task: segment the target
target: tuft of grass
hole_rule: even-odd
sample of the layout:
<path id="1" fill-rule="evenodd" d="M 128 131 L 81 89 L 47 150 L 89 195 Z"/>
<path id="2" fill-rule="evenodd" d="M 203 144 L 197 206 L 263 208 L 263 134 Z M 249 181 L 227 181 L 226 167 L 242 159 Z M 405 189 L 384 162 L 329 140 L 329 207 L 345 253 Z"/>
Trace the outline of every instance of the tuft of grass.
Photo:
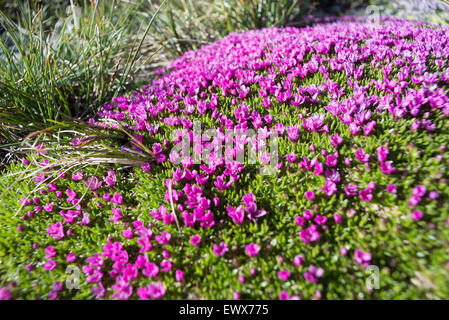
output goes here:
<path id="1" fill-rule="evenodd" d="M 0 40 L 0 138 L 5 141 L 14 141 L 30 132 L 44 128 L 53 120 L 59 120 L 64 116 L 79 117 L 83 118 L 94 114 L 98 107 L 125 90 L 129 89 L 135 75 L 146 62 L 145 57 L 140 55 L 140 51 L 148 42 L 146 38 L 158 10 L 145 22 L 138 24 L 133 18 L 139 7 L 138 3 L 118 1 L 84 1 L 78 7 L 73 0 L 50 30 L 48 27 L 49 21 L 44 12 L 44 8 L 31 5 L 29 1 L 20 7 L 17 20 L 0 11 L 0 24 L 5 28 Z"/>
<path id="2" fill-rule="evenodd" d="M 190 50 L 198 49 L 202 45 L 213 41 L 232 32 L 275 26 L 282 27 L 294 22 L 300 21 L 304 15 L 309 14 L 314 7 L 314 1 L 306 0 L 252 0 L 248 1 L 238 0 L 228 0 L 192 1 L 170 0 L 154 24 L 152 36 L 156 40 L 164 42 L 167 51 L 173 58 Z M 149 1 L 140 8 L 140 18 L 144 20 L 153 15 L 159 8 L 160 1 Z"/>

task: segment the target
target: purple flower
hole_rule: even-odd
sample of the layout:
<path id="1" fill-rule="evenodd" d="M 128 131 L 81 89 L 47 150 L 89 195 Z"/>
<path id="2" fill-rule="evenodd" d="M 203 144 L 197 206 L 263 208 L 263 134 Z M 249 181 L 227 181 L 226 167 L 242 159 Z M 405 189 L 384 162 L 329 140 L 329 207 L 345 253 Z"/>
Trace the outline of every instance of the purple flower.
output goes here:
<path id="1" fill-rule="evenodd" d="M 308 281 L 312 283 L 314 283 L 318 282 L 318 279 L 322 277 L 324 275 L 324 271 L 322 268 L 318 268 L 313 265 L 310 265 L 308 271 L 304 272 L 304 278 Z"/>
<path id="2" fill-rule="evenodd" d="M 321 188 L 324 193 L 329 197 L 333 195 L 337 191 L 337 187 L 335 183 L 334 182 L 330 180 L 326 180 L 325 185 L 323 188 Z"/>
<path id="3" fill-rule="evenodd" d="M 280 294 L 279 295 L 279 300 L 300 300 L 299 296 L 289 296 L 288 292 L 286 290 L 282 290 Z"/>
<path id="4" fill-rule="evenodd" d="M 338 134 L 337 132 L 334 136 L 330 136 L 330 140 L 333 147 L 335 148 L 343 143 L 343 138 L 338 135 Z"/>
<path id="5" fill-rule="evenodd" d="M 277 274 L 280 279 L 285 282 L 290 276 L 290 272 L 287 270 L 282 270 L 277 273 Z"/>
<path id="6" fill-rule="evenodd" d="M 245 246 L 245 250 L 248 255 L 248 256 L 252 257 L 256 256 L 259 252 L 260 250 L 260 246 L 256 244 L 252 243 L 249 244 Z"/>
<path id="7" fill-rule="evenodd" d="M 370 157 L 370 155 L 366 153 L 365 152 L 363 148 L 359 148 L 356 152 L 356 159 L 360 161 L 361 162 L 368 162 Z"/>
<path id="8" fill-rule="evenodd" d="M 387 192 L 390 193 L 396 194 L 397 192 L 397 186 L 393 184 L 390 183 L 390 185 L 389 183 L 386 189 Z"/>
<path id="9" fill-rule="evenodd" d="M 45 270 L 50 271 L 54 269 L 57 265 L 53 260 L 49 259 L 50 260 L 47 260 L 43 266 Z"/>
<path id="10" fill-rule="evenodd" d="M 153 278 L 157 276 L 159 272 L 159 268 L 156 264 L 152 263 L 147 263 L 144 267 L 142 271 L 142 274 L 148 277 L 149 277 Z"/>
<path id="11" fill-rule="evenodd" d="M 235 208 L 231 206 L 227 206 L 226 211 L 227 209 L 228 216 L 231 217 L 234 222 L 238 224 L 242 224 L 244 220 L 244 211 L 242 206 L 241 204 L 238 208 L 234 209 Z"/>
<path id="12" fill-rule="evenodd" d="M 126 239 L 130 239 L 134 237 L 134 234 L 131 228 L 132 227 L 128 227 L 128 228 L 122 231 L 123 238 L 124 236 Z"/>
<path id="13" fill-rule="evenodd" d="M 56 224 L 50 224 L 50 226 L 51 227 L 47 228 L 47 233 L 51 236 L 59 240 L 63 238 L 64 236 L 64 230 L 63 226 L 61 222 L 57 222 Z"/>
<path id="14" fill-rule="evenodd" d="M 354 253 L 354 258 L 357 263 L 361 265 L 368 266 L 371 260 L 371 254 L 368 252 L 364 252 L 360 249 L 356 249 Z"/>
<path id="15" fill-rule="evenodd" d="M 49 246 L 43 251 L 47 254 L 43 257 L 47 258 L 50 258 L 55 257 L 57 253 L 53 246 Z"/>
<path id="16" fill-rule="evenodd" d="M 181 282 L 184 280 L 184 272 L 182 270 L 178 269 L 177 271 L 176 269 L 175 276 L 176 281 Z"/>
<path id="17" fill-rule="evenodd" d="M 310 201 L 313 201 L 315 198 L 315 194 L 314 192 L 309 190 L 309 192 L 308 190 L 305 194 L 306 199 Z"/>
<path id="18" fill-rule="evenodd" d="M 140 300 L 158 299 L 159 299 L 165 296 L 166 291 L 162 283 L 160 282 L 155 283 L 157 284 L 150 284 L 146 287 L 140 288 L 137 290 L 137 294 Z"/>
<path id="19" fill-rule="evenodd" d="M 72 175 L 72 179 L 75 181 L 79 181 L 83 179 L 84 175 L 80 172 L 78 172 Z"/>
<path id="20" fill-rule="evenodd" d="M 104 296 L 106 291 L 104 287 L 100 281 L 97 285 L 92 287 L 91 290 L 96 299 L 98 299 Z"/>
<path id="21" fill-rule="evenodd" d="M 6 287 L 0 287 L 0 300 L 10 300 L 12 296 L 12 293 L 10 289 Z"/>
<path id="22" fill-rule="evenodd" d="M 293 151 L 291 154 L 287 154 L 286 156 L 286 160 L 291 163 L 295 163 L 297 159 L 297 157 Z"/>
<path id="23" fill-rule="evenodd" d="M 421 201 L 421 197 L 416 195 L 411 197 L 410 197 L 408 202 L 411 207 L 416 207 Z"/>
<path id="24" fill-rule="evenodd" d="M 435 200 L 439 198 L 439 193 L 435 191 L 430 191 L 428 195 L 429 199 L 431 200 Z"/>
<path id="25" fill-rule="evenodd" d="M 70 263 L 75 262 L 77 259 L 76 255 L 72 252 L 70 252 L 66 257 L 66 261 Z"/>
<path id="26" fill-rule="evenodd" d="M 229 251 L 228 246 L 226 242 L 221 242 L 221 243 L 217 245 L 218 244 L 213 244 L 213 253 L 216 255 L 221 257 L 222 256 L 228 251 Z"/>
<path id="27" fill-rule="evenodd" d="M 121 194 L 119 193 L 115 193 L 111 199 L 111 202 L 115 204 L 120 205 L 123 203 L 123 198 Z"/>
<path id="28" fill-rule="evenodd" d="M 298 267 L 303 264 L 304 258 L 302 256 L 298 255 L 296 257 L 295 255 L 293 262 L 296 268 L 297 267 Z"/>
<path id="29" fill-rule="evenodd" d="M 412 213 L 412 219 L 416 221 L 419 220 L 421 220 L 423 216 L 423 213 L 422 212 L 418 210 L 414 210 Z"/>
<path id="30" fill-rule="evenodd" d="M 413 189 L 412 194 L 414 196 L 420 197 L 424 196 L 427 190 L 425 186 L 421 185 L 417 186 Z"/>
<path id="31" fill-rule="evenodd" d="M 304 229 L 301 230 L 300 235 L 301 240 L 305 243 L 314 242 L 318 241 L 320 239 L 320 235 L 316 229 L 312 225 L 311 227 Z"/>

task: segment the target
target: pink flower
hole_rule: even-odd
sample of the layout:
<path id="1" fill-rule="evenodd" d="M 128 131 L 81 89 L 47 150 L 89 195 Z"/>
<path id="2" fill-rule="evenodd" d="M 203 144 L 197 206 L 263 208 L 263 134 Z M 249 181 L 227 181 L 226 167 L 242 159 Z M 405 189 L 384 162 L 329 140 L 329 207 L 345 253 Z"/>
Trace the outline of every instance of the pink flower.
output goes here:
<path id="1" fill-rule="evenodd" d="M 260 246 L 256 244 L 252 243 L 249 244 L 245 246 L 245 250 L 248 255 L 248 256 L 252 257 L 256 256 L 259 252 L 260 250 Z"/>
<path id="2" fill-rule="evenodd" d="M 398 170 L 391 165 L 391 161 L 386 161 L 381 163 L 380 168 L 381 172 L 387 175 L 389 175 L 396 172 Z"/>
<path id="3" fill-rule="evenodd" d="M 288 139 L 292 141 L 293 142 L 297 141 L 299 138 L 299 125 L 297 124 L 296 123 L 293 127 L 289 126 L 287 126 L 287 129 Z"/>
<path id="4" fill-rule="evenodd" d="M 312 225 L 311 227 L 304 229 L 301 230 L 300 235 L 301 240 L 305 243 L 314 242 L 318 241 L 320 239 L 320 235 L 314 226 Z"/>
<path id="5" fill-rule="evenodd" d="M 159 268 L 156 264 L 152 263 L 147 263 L 144 267 L 142 271 L 142 274 L 148 277 L 149 277 L 153 278 L 157 276 L 159 272 Z"/>
<path id="6" fill-rule="evenodd" d="M 435 191 L 430 191 L 428 195 L 429 199 L 431 200 L 435 200 L 439 198 L 439 193 Z"/>
<path id="7" fill-rule="evenodd" d="M 421 197 L 424 196 L 427 190 L 425 186 L 421 185 L 417 186 L 412 190 L 412 195 L 417 197 Z"/>
<path id="8" fill-rule="evenodd" d="M 47 212 L 52 212 L 53 210 L 54 209 L 52 204 L 48 203 L 44 206 L 44 210 Z"/>
<path id="9" fill-rule="evenodd" d="M 387 157 L 389 153 L 389 151 L 388 147 L 384 146 L 381 146 L 376 149 L 377 153 L 377 157 L 379 162 L 381 163 L 385 161 L 386 161 Z"/>
<path id="10" fill-rule="evenodd" d="M 175 276 L 176 281 L 181 282 L 184 280 L 184 272 L 182 270 L 178 269 L 177 271 L 176 269 Z"/>
<path id="11" fill-rule="evenodd" d="M 115 193 L 117 194 L 114 194 L 111 200 L 111 202 L 115 204 L 120 205 L 123 203 L 123 198 L 121 194 L 119 193 Z"/>
<path id="12" fill-rule="evenodd" d="M 165 272 L 168 271 L 169 271 L 173 268 L 173 264 L 172 262 L 167 260 L 163 260 L 160 265 L 162 267 L 161 270 Z"/>
<path id="13" fill-rule="evenodd" d="M 216 255 L 221 257 L 222 256 L 227 252 L 229 251 L 228 246 L 226 242 L 221 242 L 219 245 L 215 244 L 213 244 L 213 253 Z"/>
<path id="14" fill-rule="evenodd" d="M 70 252 L 66 257 L 66 261 L 70 263 L 75 262 L 77 260 L 77 256 L 72 252 Z"/>
<path id="15" fill-rule="evenodd" d="M 287 270 L 282 270 L 277 273 L 277 274 L 280 279 L 285 282 L 290 276 L 291 275 L 289 271 Z"/>
<path id="16" fill-rule="evenodd" d="M 230 216 L 234 222 L 238 224 L 242 224 L 244 220 L 244 211 L 242 205 L 240 205 L 237 209 L 233 209 L 235 208 L 231 206 L 227 206 L 226 211 L 227 209 L 228 214 L 229 218 Z"/>
<path id="17" fill-rule="evenodd" d="M 305 194 L 306 199 L 310 201 L 313 201 L 315 198 L 315 193 L 312 191 L 307 191 Z"/>
<path id="18" fill-rule="evenodd" d="M 267 214 L 265 210 L 259 210 L 256 203 L 255 202 L 255 197 L 253 193 L 248 193 L 243 196 L 242 199 L 244 203 L 245 207 L 245 213 L 246 211 L 248 215 L 248 218 L 252 221 L 256 221 L 261 217 Z"/>
<path id="19" fill-rule="evenodd" d="M 161 282 L 157 282 L 156 284 L 150 284 L 146 287 L 140 288 L 137 290 L 137 294 L 140 300 L 149 300 L 150 298 L 155 299 L 159 299 L 163 297 L 165 295 L 166 291 Z"/>
<path id="20" fill-rule="evenodd" d="M 156 235 L 155 240 L 162 245 L 164 245 L 168 244 L 171 238 L 171 234 L 167 232 L 164 230 L 161 235 Z"/>
<path id="21" fill-rule="evenodd" d="M 128 227 L 128 228 L 122 231 L 122 235 L 127 239 L 130 239 L 134 237 L 133 231 L 132 231 L 131 227 Z"/>
<path id="22" fill-rule="evenodd" d="M 298 255 L 294 257 L 293 262 L 295 266 L 295 267 L 299 267 L 303 263 L 304 259 L 302 256 Z"/>
<path id="23" fill-rule="evenodd" d="M 336 154 L 331 154 L 327 156 L 326 161 L 326 165 L 329 167 L 335 167 L 337 165 L 338 161 L 337 159 L 338 159 Z"/>
<path id="24" fill-rule="evenodd" d="M 293 151 L 291 154 L 287 154 L 286 156 L 286 160 L 291 163 L 295 163 L 297 159 L 297 157 Z"/>
<path id="25" fill-rule="evenodd" d="M 271 160 L 270 154 L 267 152 L 262 153 L 259 157 L 259 158 L 262 164 L 267 165 L 270 163 L 270 158 Z"/>
<path id="26" fill-rule="evenodd" d="M 6 287 L 0 287 L 0 300 L 10 300 L 12 296 L 12 293 L 10 289 Z"/>
<path id="27" fill-rule="evenodd" d="M 333 195 L 337 191 L 337 187 L 335 183 L 334 182 L 330 180 L 326 180 L 325 185 L 323 188 L 321 188 L 324 193 L 329 197 Z"/>
<path id="28" fill-rule="evenodd" d="M 350 158 L 345 158 L 344 163 L 345 165 L 349 167 L 351 165 L 352 161 Z"/>
<path id="29" fill-rule="evenodd" d="M 360 249 L 356 249 L 354 253 L 354 258 L 357 263 L 361 265 L 368 266 L 371 260 L 371 254 L 368 252 L 364 252 Z"/>
<path id="30" fill-rule="evenodd" d="M 317 215 L 314 220 L 316 224 L 317 223 L 319 225 L 323 225 L 327 222 L 327 218 L 328 217 L 324 216 Z"/>
<path id="31" fill-rule="evenodd" d="M 416 207 L 421 201 L 421 197 L 417 196 L 414 196 L 410 197 L 408 202 L 411 207 Z"/>
<path id="32" fill-rule="evenodd" d="M 143 172 L 147 173 L 151 172 L 151 165 L 149 163 L 145 163 L 145 164 L 141 166 L 141 168 L 143 171 Z"/>
<path id="33" fill-rule="evenodd" d="M 63 238 L 64 236 L 64 229 L 62 223 L 63 222 L 58 222 L 55 224 L 50 224 L 50 226 L 51 227 L 47 228 L 47 233 L 51 236 L 59 240 Z"/>
<path id="34" fill-rule="evenodd" d="M 298 216 L 295 218 L 295 222 L 298 226 L 302 226 L 300 227 L 304 226 L 305 220 L 302 216 Z"/>
<path id="35" fill-rule="evenodd" d="M 195 246 L 198 246 L 199 245 L 201 241 L 201 237 L 199 235 L 195 235 L 191 237 L 190 240 L 191 244 Z"/>
<path id="36" fill-rule="evenodd" d="M 304 272 L 304 278 L 308 281 L 312 283 L 314 283 L 318 282 L 318 278 L 322 277 L 324 273 L 324 271 L 322 268 L 318 268 L 313 265 L 310 265 L 308 271 Z"/>
<path id="37" fill-rule="evenodd" d="M 50 271 L 54 269 L 57 265 L 53 260 L 49 259 L 50 260 L 47 260 L 43 266 L 45 270 Z"/>
<path id="38" fill-rule="evenodd" d="M 397 192 L 397 186 L 393 184 L 392 185 L 391 183 L 387 185 L 386 191 L 389 193 L 391 193 L 396 194 Z"/>
<path id="39" fill-rule="evenodd" d="M 49 246 L 43 251 L 47 254 L 43 257 L 47 258 L 50 258 L 55 257 L 57 253 L 53 246 Z"/>
<path id="40" fill-rule="evenodd" d="M 363 148 L 359 148 L 356 152 L 356 159 L 360 161 L 361 162 L 368 162 L 370 157 L 370 155 L 366 153 L 365 152 Z"/>
<path id="41" fill-rule="evenodd" d="M 88 186 L 90 185 L 89 189 L 92 191 L 95 191 L 101 187 L 102 183 L 103 182 L 96 177 L 90 177 L 85 181 L 86 186 Z"/>
<path id="42" fill-rule="evenodd" d="M 116 175 L 114 171 L 113 170 L 109 170 L 106 177 L 104 179 L 105 182 L 108 187 L 114 187 L 112 186 L 116 185 Z"/>
<path id="43" fill-rule="evenodd" d="M 137 265 L 133 264 L 127 264 L 122 272 L 123 272 L 123 276 L 125 281 L 129 281 L 133 279 L 137 278 L 138 274 L 138 269 Z"/>
<path id="44" fill-rule="evenodd" d="M 72 175 L 72 180 L 77 181 L 78 181 L 82 180 L 84 176 L 81 172 L 78 172 Z"/>
<path id="45" fill-rule="evenodd" d="M 92 287 L 91 290 L 96 299 L 98 299 L 104 296 L 106 291 L 104 287 L 100 281 L 97 285 Z"/>
<path id="46" fill-rule="evenodd" d="M 370 202 L 372 200 L 373 196 L 372 194 L 373 188 L 372 189 L 369 185 L 368 187 L 364 189 L 359 191 L 359 195 L 360 199 L 366 202 Z"/>
<path id="47" fill-rule="evenodd" d="M 279 295 L 279 300 L 300 300 L 299 296 L 289 296 L 288 292 L 285 290 L 283 290 Z"/>
<path id="48" fill-rule="evenodd" d="M 340 215 L 337 213 L 335 213 L 334 216 L 334 220 L 336 224 L 340 224 L 342 220 L 341 215 Z"/>
<path id="49" fill-rule="evenodd" d="M 412 219 L 416 221 L 421 220 L 423 216 L 423 213 L 422 212 L 418 210 L 414 210 L 412 213 Z"/>
<path id="50" fill-rule="evenodd" d="M 115 284 L 111 286 L 111 289 L 115 291 L 115 293 L 111 296 L 115 299 L 120 300 L 127 300 L 131 296 L 133 291 L 133 287 L 121 277 L 117 277 L 117 280 Z"/>
<path id="51" fill-rule="evenodd" d="M 343 143 L 343 138 L 338 135 L 338 134 L 337 132 L 334 136 L 330 136 L 330 140 L 333 147 L 335 148 Z"/>
<path id="52" fill-rule="evenodd" d="M 113 216 L 108 219 L 116 223 L 122 219 L 122 212 L 120 208 L 112 208 L 111 210 L 113 214 Z"/>

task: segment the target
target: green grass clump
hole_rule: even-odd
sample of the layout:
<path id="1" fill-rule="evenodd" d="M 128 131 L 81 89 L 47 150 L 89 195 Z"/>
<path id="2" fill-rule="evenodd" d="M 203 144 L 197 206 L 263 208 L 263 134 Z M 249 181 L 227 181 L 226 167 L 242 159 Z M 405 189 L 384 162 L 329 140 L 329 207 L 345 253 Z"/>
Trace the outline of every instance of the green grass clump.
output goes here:
<path id="1" fill-rule="evenodd" d="M 29 1 L 20 7 L 16 16 L 10 15 L 0 12 L 0 22 L 3 27 L 0 45 L 0 131 L 2 142 L 14 142 L 30 132 L 47 127 L 55 120 L 60 120 L 65 117 L 75 117 L 86 118 L 96 112 L 100 106 L 113 97 L 130 88 L 135 77 L 142 65 L 148 62 L 149 55 L 142 55 L 142 45 L 148 46 L 148 42 L 144 42 L 152 22 L 151 16 L 145 23 L 140 25 L 132 19 L 138 10 L 138 4 L 115 1 L 108 2 L 100 1 L 83 1 L 81 6 L 77 6 L 75 1 L 62 9 L 58 7 L 38 7 Z"/>
<path id="2" fill-rule="evenodd" d="M 181 57 L 169 65 L 156 80 L 129 95 L 111 99 L 89 123 L 57 123 L 58 129 L 40 132 L 26 140 L 22 152 L 27 161 L 10 164 L 1 179 L 0 287 L 13 298 L 116 299 L 156 298 L 179 299 L 271 299 L 297 297 L 304 299 L 443 299 L 449 297 L 448 269 L 449 205 L 448 169 L 449 159 L 448 92 L 448 61 L 439 43 L 448 37 L 448 28 L 388 18 L 379 25 L 349 17 L 330 24 L 304 28 L 270 28 L 234 34 Z M 214 159 L 217 165 L 175 161 L 174 147 L 191 138 L 196 142 L 193 121 L 201 121 L 202 130 L 221 128 L 216 140 L 200 141 L 204 149 L 225 137 L 237 126 L 275 131 L 283 124 L 288 130 L 279 134 L 277 154 L 271 149 L 271 157 L 279 157 L 277 171 L 264 175 L 262 156 L 253 163 L 246 157 L 240 165 L 227 158 Z M 313 226 L 320 238 L 306 237 Z M 231 212 L 245 209 L 241 221 Z M 378 287 L 370 287 L 373 274 L 378 280 Z M 388 172 L 384 166 L 388 160 L 395 170 Z M 349 123 L 361 125 L 358 134 Z M 334 192 L 325 187 L 335 180 Z M 356 184 L 355 194 L 345 189 Z M 298 135 L 291 134 L 297 124 Z M 312 190 L 315 198 L 305 194 Z M 335 143 L 337 133 L 342 141 Z"/>

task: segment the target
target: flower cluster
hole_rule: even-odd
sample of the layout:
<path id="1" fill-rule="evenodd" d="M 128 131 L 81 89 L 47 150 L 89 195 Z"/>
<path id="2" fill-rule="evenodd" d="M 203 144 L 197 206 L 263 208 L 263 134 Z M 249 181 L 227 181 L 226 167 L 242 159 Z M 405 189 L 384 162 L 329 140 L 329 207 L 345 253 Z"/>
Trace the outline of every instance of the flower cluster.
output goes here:
<path id="1" fill-rule="evenodd" d="M 130 132 L 129 141 L 116 146 L 131 153 L 152 153 L 147 163 L 130 171 L 106 165 L 94 174 L 91 167 L 58 172 L 47 159 L 45 145 L 40 145 L 37 156 L 24 158 L 20 166 L 36 168 L 31 181 L 38 191 L 21 199 L 17 205 L 26 211 L 15 226 L 18 241 L 30 255 L 17 261 L 25 262 L 28 277 L 42 273 L 61 274 L 69 264 L 80 266 L 87 291 L 80 290 L 82 297 L 124 299 L 265 297 L 285 299 L 321 298 L 324 280 L 332 283 L 325 292 L 332 298 L 346 293 L 328 291 L 353 280 L 345 270 L 351 265 L 360 277 L 370 263 L 385 263 L 398 268 L 408 268 L 395 260 L 399 255 L 386 239 L 400 238 L 406 230 L 430 229 L 438 231 L 448 218 L 442 204 L 447 195 L 444 167 L 446 156 L 449 76 L 449 29 L 404 20 L 384 19 L 379 25 L 358 18 L 345 18 L 336 22 L 304 28 L 270 28 L 230 34 L 226 38 L 186 54 L 169 64 L 152 82 L 130 95 L 115 98 L 98 112 L 98 117 L 88 121 L 100 127 L 116 127 L 117 123 Z M 444 243 L 434 233 L 425 239 L 412 234 L 407 253 L 414 257 L 428 257 L 417 250 Z M 46 292 L 38 294 L 28 287 L 28 294 L 56 298 L 77 294 L 50 280 Z M 10 298 L 15 295 L 14 287 L 0 287 L 0 298 Z M 87 136 L 69 140 L 72 148 L 90 140 Z M 394 270 L 408 282 L 412 273 L 409 269 Z M 259 171 L 273 163 L 276 169 L 270 176 Z M 279 141 L 278 153 L 268 146 L 276 136 Z M 392 250 L 387 259 L 376 246 Z M 196 127 L 198 120 L 204 130 L 199 133 Z M 395 232 L 384 232 L 393 224 Z M 245 158 L 246 151 L 257 156 Z"/>

